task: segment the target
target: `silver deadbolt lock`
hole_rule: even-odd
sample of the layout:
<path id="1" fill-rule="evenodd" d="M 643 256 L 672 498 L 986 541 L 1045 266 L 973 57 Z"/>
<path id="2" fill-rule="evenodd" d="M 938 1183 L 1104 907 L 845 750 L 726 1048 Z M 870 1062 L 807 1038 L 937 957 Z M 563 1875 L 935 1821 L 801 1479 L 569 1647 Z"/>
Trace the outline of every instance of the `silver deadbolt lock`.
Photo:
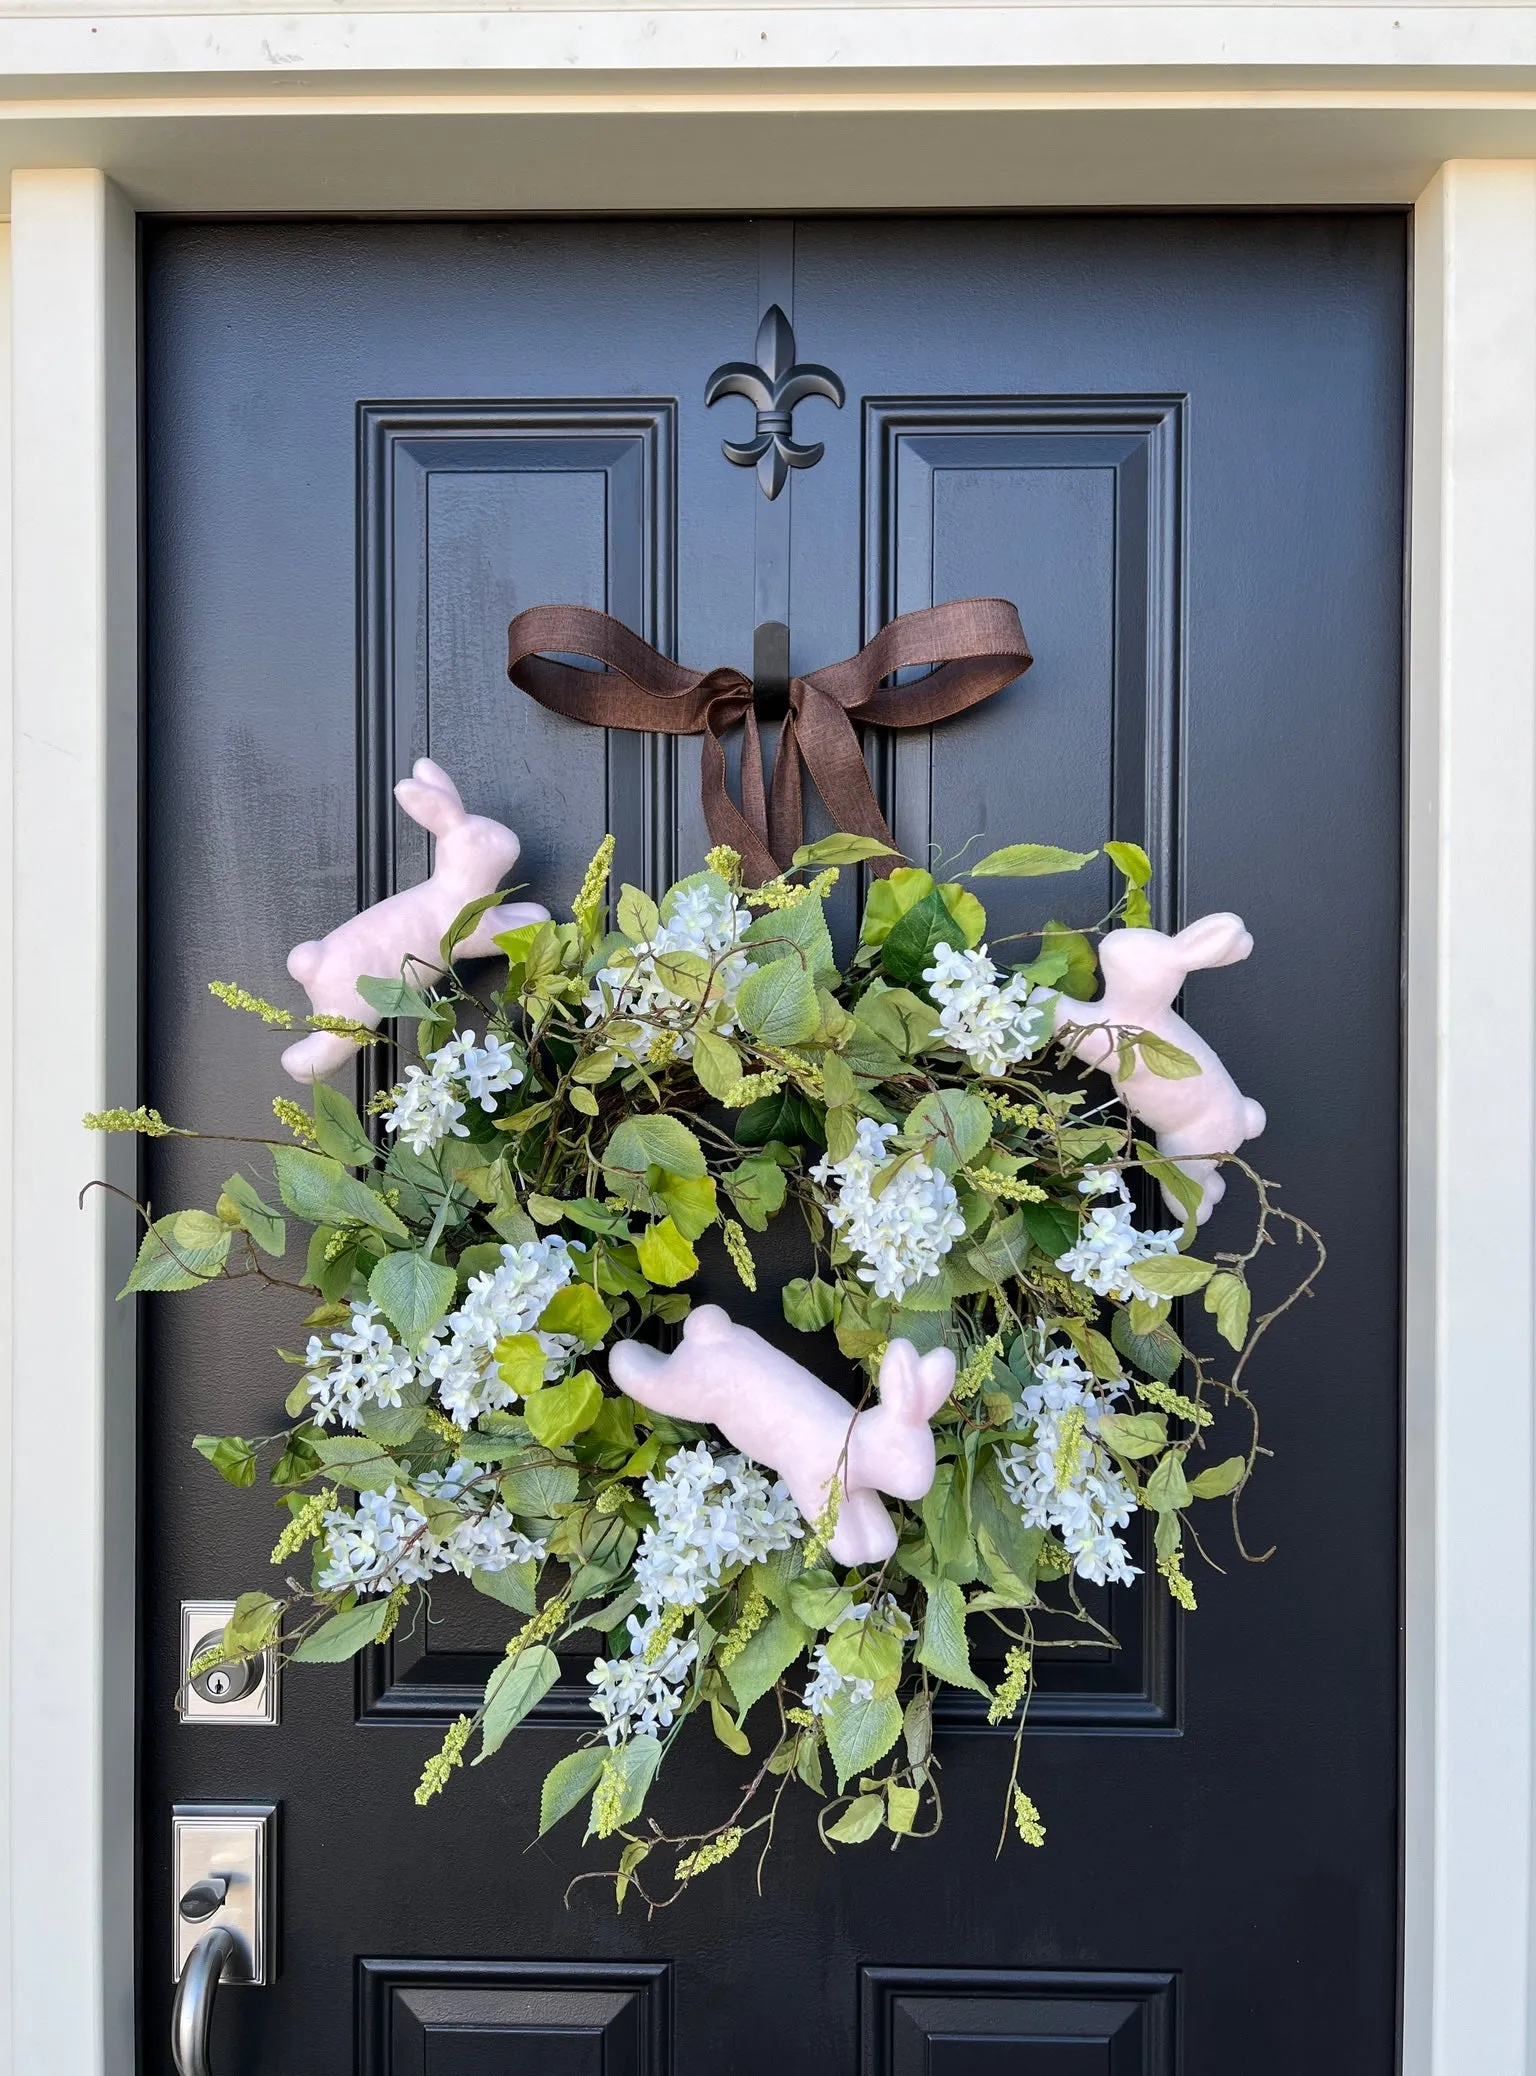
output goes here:
<path id="1" fill-rule="evenodd" d="M 227 1705 L 242 1700 L 259 1681 L 262 1669 L 255 1660 L 211 1666 L 191 1680 L 191 1691 L 206 1702 L 217 1705 Z M 189 1663 L 194 1664 L 221 1642 L 222 1630 L 214 1630 L 192 1643 Z"/>
<path id="2" fill-rule="evenodd" d="M 275 1725 L 279 1719 L 279 1672 L 271 1649 L 248 1660 L 212 1666 L 192 1677 L 192 1667 L 221 1641 L 223 1630 L 234 1610 L 234 1601 L 202 1600 L 181 1603 L 178 1658 L 181 1682 L 177 1705 L 183 1722 L 258 1725 Z"/>

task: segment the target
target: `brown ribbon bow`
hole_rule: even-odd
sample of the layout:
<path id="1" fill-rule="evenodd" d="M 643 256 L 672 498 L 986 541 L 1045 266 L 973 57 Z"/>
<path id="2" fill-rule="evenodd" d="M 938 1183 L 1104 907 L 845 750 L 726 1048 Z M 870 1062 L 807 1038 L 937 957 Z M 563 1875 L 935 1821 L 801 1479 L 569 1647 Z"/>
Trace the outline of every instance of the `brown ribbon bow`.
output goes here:
<path id="1" fill-rule="evenodd" d="M 751 679 L 731 667 L 693 673 L 664 656 L 617 620 L 601 611 L 573 605 L 546 605 L 525 610 L 510 622 L 508 677 L 546 708 L 590 725 L 667 734 L 704 734 L 700 793 L 710 835 L 740 852 L 749 884 L 760 884 L 785 870 L 803 838 L 802 758 L 838 829 L 895 846 L 874 794 L 854 723 L 900 728 L 929 726 L 989 698 L 1028 669 L 1032 659 L 1015 606 L 1001 599 L 969 598 L 895 618 L 855 656 L 793 680 L 768 790 Z M 737 721 L 745 723 L 740 808 L 729 796 L 722 736 Z M 937 666 L 919 681 L 881 688 L 889 675 L 924 663 Z M 600 673 L 555 660 L 548 653 L 583 655 L 606 666 Z M 886 874 L 899 858 L 873 860 L 871 871 Z"/>

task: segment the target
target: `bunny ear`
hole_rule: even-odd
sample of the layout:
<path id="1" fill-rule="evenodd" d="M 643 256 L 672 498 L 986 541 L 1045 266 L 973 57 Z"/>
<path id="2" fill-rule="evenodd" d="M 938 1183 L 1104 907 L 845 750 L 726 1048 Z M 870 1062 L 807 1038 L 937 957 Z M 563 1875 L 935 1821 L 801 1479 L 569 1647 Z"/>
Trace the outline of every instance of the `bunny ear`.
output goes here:
<path id="1" fill-rule="evenodd" d="M 891 1340 L 882 1359 L 879 1381 L 881 1403 L 895 1412 L 899 1418 L 914 1425 L 925 1424 L 942 1405 L 952 1389 L 955 1375 L 955 1358 L 953 1352 L 942 1347 L 920 1357 L 912 1343 L 903 1339 Z"/>
<path id="2" fill-rule="evenodd" d="M 424 758 L 417 763 L 417 776 L 400 780 L 394 788 L 396 800 L 410 818 L 440 837 L 464 822 L 466 816 L 457 791 L 450 782 L 445 781 L 446 789 L 420 775 L 424 768 L 434 772 L 439 769 Z"/>
<path id="3" fill-rule="evenodd" d="M 1192 922 L 1172 939 L 1173 947 L 1189 970 L 1203 970 L 1238 962 L 1248 957 L 1253 947 L 1253 939 L 1238 916 L 1230 912 L 1216 912 Z"/>
<path id="4" fill-rule="evenodd" d="M 414 777 L 448 796 L 454 804 L 462 808 L 462 799 L 455 783 L 443 768 L 428 756 L 416 760 L 413 766 Z"/>

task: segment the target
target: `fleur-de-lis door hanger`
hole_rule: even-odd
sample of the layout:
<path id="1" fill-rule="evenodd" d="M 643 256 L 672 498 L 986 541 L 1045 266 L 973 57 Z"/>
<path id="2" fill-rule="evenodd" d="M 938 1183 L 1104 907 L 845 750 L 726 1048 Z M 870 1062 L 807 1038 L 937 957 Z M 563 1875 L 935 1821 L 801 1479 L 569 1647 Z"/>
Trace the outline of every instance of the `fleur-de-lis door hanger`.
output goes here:
<path id="1" fill-rule="evenodd" d="M 796 364 L 794 330 L 777 302 L 763 316 L 756 339 L 757 363 L 732 362 L 721 365 L 709 378 L 705 392 L 706 408 L 725 396 L 742 395 L 756 407 L 756 431 L 749 441 L 722 441 L 723 455 L 736 466 L 756 469 L 760 487 L 768 500 L 776 499 L 786 483 L 789 469 L 815 466 L 825 452 L 823 442 L 800 443 L 791 436 L 794 407 L 807 397 L 820 396 L 841 409 L 845 401 L 844 383 L 828 368 L 815 364 Z"/>

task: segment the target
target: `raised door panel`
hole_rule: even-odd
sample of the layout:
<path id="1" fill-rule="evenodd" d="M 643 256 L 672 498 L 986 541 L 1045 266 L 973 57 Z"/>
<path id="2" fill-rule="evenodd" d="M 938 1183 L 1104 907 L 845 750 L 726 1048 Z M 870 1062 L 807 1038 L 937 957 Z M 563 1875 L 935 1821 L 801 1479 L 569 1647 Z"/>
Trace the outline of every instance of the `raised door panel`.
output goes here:
<path id="1" fill-rule="evenodd" d="M 369 1959 L 359 1963 L 359 2076 L 669 2076 L 669 1974 L 666 1966 Z"/>
<path id="2" fill-rule="evenodd" d="M 1175 2076 L 1176 1977 L 1166 1974 L 1061 1973 L 1030 1970 L 933 1970 L 869 1967 L 861 1974 L 861 2076 Z"/>
<path id="3" fill-rule="evenodd" d="M 673 814 L 668 747 L 620 730 L 577 748 L 571 723 L 548 713 L 507 682 L 505 628 L 527 606 L 557 599 L 606 610 L 665 650 L 672 643 L 675 560 L 676 406 L 669 400 L 582 399 L 539 403 L 362 405 L 358 417 L 363 479 L 363 881 L 370 900 L 416 881 L 427 871 L 427 834 L 398 815 L 390 789 L 418 756 L 431 755 L 454 775 L 468 803 L 515 826 L 525 846 L 517 874 L 535 888 L 574 885 L 606 830 L 615 833 L 619 877 L 649 882 L 669 853 Z"/>

